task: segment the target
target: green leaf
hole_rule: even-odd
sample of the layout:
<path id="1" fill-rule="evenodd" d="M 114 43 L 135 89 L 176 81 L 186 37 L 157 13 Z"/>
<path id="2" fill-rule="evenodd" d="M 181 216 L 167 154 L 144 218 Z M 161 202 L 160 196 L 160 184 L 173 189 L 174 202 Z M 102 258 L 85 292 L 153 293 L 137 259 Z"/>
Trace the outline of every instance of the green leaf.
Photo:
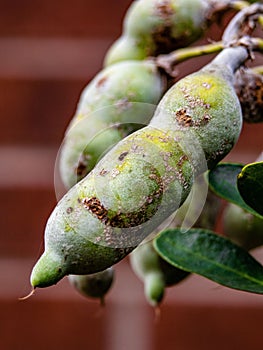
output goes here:
<path id="1" fill-rule="evenodd" d="M 245 202 L 241 195 L 237 186 L 237 179 L 244 166 L 245 165 L 233 163 L 220 163 L 213 169 L 208 173 L 209 186 L 212 191 L 217 195 L 222 198 L 237 205 L 252 214 L 258 217 L 263 218 L 260 214 Z"/>
<path id="2" fill-rule="evenodd" d="M 263 162 L 256 162 L 247 165 L 242 168 L 241 172 L 238 176 L 237 181 L 237 186 L 241 196 L 246 203 L 248 205 L 256 211 L 261 215 L 263 215 Z"/>
<path id="3" fill-rule="evenodd" d="M 202 229 L 194 228 L 184 233 L 179 229 L 168 229 L 161 232 L 154 240 L 154 247 L 160 256 L 169 263 L 183 270 L 201 275 L 222 285 L 235 289 L 261 294 L 263 294 L 263 266 L 257 261 L 247 252 L 224 237 L 218 235 L 211 231 Z"/>

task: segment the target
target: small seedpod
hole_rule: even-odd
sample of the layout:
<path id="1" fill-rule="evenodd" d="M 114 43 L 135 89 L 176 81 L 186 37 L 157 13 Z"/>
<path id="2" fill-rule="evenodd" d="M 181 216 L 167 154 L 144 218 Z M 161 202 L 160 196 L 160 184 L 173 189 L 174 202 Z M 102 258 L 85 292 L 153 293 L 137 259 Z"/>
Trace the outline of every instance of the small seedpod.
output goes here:
<path id="1" fill-rule="evenodd" d="M 127 35 L 131 36 L 136 39 L 139 47 L 143 47 L 148 51 L 148 55 L 155 56 L 162 53 L 167 53 L 177 48 L 188 45 L 194 41 L 202 35 L 206 26 L 206 16 L 209 5 L 207 1 L 201 0 L 140 0 L 132 3 L 125 16 L 123 32 Z"/>
<path id="2" fill-rule="evenodd" d="M 244 68 L 237 71 L 235 75 L 235 80 L 234 85 L 241 104 L 242 112 L 243 116 L 243 120 L 248 123 L 258 123 L 263 122 L 263 76 L 255 71 L 251 69 L 244 69 Z"/>
<path id="3" fill-rule="evenodd" d="M 188 272 L 184 271 L 173 266 L 169 264 L 160 257 L 153 247 L 152 243 L 153 242 L 149 241 L 138 246 L 130 255 L 130 260 L 131 266 L 134 272 L 138 277 L 144 284 L 144 288 L 145 296 L 150 305 L 156 307 L 163 299 L 166 287 L 173 286 L 177 284 L 181 281 L 185 279 L 189 274 Z"/>
<path id="4" fill-rule="evenodd" d="M 130 261 L 132 269 L 137 276 L 144 284 L 144 290 L 146 299 L 150 305 L 155 306 L 159 305 L 163 299 L 166 287 L 175 286 L 189 275 L 189 273 L 173 266 L 161 258 L 154 248 L 152 241 L 146 241 L 138 246 L 130 255 Z M 207 184 L 205 176 L 201 176 L 193 185 L 191 192 L 184 203 L 176 212 L 176 214 L 171 222 L 167 223 L 168 228 L 178 227 L 182 228 L 192 226 L 213 229 L 219 212 L 220 204 L 220 199 L 211 192 L 207 190 Z M 205 204 L 201 192 L 203 192 L 206 197 Z"/>
<path id="5" fill-rule="evenodd" d="M 112 267 L 100 272 L 88 275 L 69 275 L 68 278 L 72 286 L 81 294 L 86 297 L 100 299 L 103 304 L 105 296 L 110 289 L 112 285 L 114 278 L 114 270 Z"/>
<path id="6" fill-rule="evenodd" d="M 127 59 L 143 59 L 160 54 L 168 53 L 178 48 L 187 46 L 202 36 L 207 26 L 211 16 L 210 12 L 213 10 L 208 1 L 202 0 L 139 0 L 133 2 L 126 13 L 124 20 L 122 36 L 114 43 L 107 53 L 104 64 L 109 65 L 115 62 Z"/>
<path id="7" fill-rule="evenodd" d="M 229 238 L 235 243 L 241 246 L 247 250 L 253 249 L 262 245 L 263 245 L 263 219 L 257 217 L 238 206 L 234 204 L 229 203 L 225 209 L 223 215 L 223 224 L 224 234 Z"/>

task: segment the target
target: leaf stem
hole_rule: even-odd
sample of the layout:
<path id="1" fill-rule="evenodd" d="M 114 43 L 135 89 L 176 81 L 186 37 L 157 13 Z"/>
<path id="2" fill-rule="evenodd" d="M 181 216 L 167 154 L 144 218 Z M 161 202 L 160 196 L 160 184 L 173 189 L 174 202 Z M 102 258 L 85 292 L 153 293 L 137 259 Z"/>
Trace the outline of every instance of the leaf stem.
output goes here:
<path id="1" fill-rule="evenodd" d="M 177 77 L 177 73 L 175 69 L 175 66 L 180 63 L 189 59 L 205 55 L 218 53 L 222 51 L 225 47 L 222 41 L 193 47 L 189 47 L 178 49 L 168 54 L 164 54 L 160 55 L 153 59 L 158 67 L 163 69 L 167 74 L 173 77 Z M 263 53 L 263 39 L 259 38 L 251 38 L 246 36 L 235 43 L 235 46 L 245 46 L 249 50 L 261 52 Z"/>
<path id="2" fill-rule="evenodd" d="M 169 75 L 174 77 L 178 74 L 175 71 L 175 66 L 180 63 L 191 58 L 193 58 L 205 55 L 216 53 L 222 51 L 224 47 L 222 41 L 210 44 L 197 46 L 195 47 L 189 47 L 178 49 L 168 54 L 160 55 L 155 58 L 156 65 L 160 68 L 164 69 Z"/>

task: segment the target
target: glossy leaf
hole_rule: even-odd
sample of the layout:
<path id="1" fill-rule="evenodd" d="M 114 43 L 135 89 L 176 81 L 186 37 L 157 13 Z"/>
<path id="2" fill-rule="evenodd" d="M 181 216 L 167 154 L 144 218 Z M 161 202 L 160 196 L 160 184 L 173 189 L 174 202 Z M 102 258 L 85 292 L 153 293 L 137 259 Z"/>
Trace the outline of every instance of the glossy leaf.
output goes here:
<path id="1" fill-rule="evenodd" d="M 167 229 L 160 233 L 154 240 L 154 247 L 161 257 L 169 263 L 183 270 L 201 275 L 222 285 L 235 289 L 261 294 L 263 294 L 263 266 L 250 255 L 249 253 L 233 243 L 231 241 L 208 230 L 194 228 L 184 233 L 179 229 Z"/>
<path id="2" fill-rule="evenodd" d="M 256 162 L 247 165 L 243 167 L 240 174 L 238 175 L 237 184 L 238 189 L 245 203 L 251 207 L 260 214 L 263 215 L 263 162 Z"/>
<path id="3" fill-rule="evenodd" d="M 210 189 L 217 195 L 222 198 L 237 205 L 245 210 L 258 217 L 263 218 L 260 214 L 245 202 L 240 193 L 237 184 L 237 179 L 244 166 L 245 165 L 233 163 L 220 163 L 213 169 L 208 173 L 208 177 Z"/>

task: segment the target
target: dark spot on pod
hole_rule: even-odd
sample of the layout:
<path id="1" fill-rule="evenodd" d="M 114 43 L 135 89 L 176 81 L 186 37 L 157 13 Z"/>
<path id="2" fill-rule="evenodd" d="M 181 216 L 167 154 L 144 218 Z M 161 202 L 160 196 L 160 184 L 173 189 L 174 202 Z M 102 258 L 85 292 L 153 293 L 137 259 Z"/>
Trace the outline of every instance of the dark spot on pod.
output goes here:
<path id="1" fill-rule="evenodd" d="M 126 156 L 127 156 L 129 152 L 128 151 L 124 151 L 126 152 L 121 153 L 118 159 L 121 161 L 123 161 Z"/>
<path id="2" fill-rule="evenodd" d="M 68 213 L 66 214 L 71 214 L 73 212 L 73 208 L 72 207 L 68 207 L 66 211 Z"/>
<path id="3" fill-rule="evenodd" d="M 153 40 L 155 44 L 155 49 L 153 53 L 151 53 L 151 55 L 156 56 L 168 53 L 182 46 L 182 44 L 186 44 L 185 43 L 188 38 L 186 34 L 176 38 L 174 37 L 171 29 L 171 25 L 167 20 L 167 24 L 164 25 L 157 28 L 152 34 Z"/>
<path id="4" fill-rule="evenodd" d="M 99 199 L 95 197 L 90 197 L 92 198 L 84 198 L 82 202 L 85 208 L 89 210 L 92 213 L 101 221 L 107 221 L 108 211 L 101 203 Z"/>
<path id="5" fill-rule="evenodd" d="M 154 15 L 160 17 L 163 23 L 155 28 L 155 29 L 151 34 L 153 40 L 155 44 L 155 51 L 149 54 L 155 56 L 162 54 L 168 53 L 173 50 L 182 46 L 183 45 L 184 47 L 189 39 L 189 34 L 186 32 L 185 34 L 181 33 L 180 36 L 175 36 L 172 29 L 175 11 L 172 5 L 170 0 L 162 1 L 156 3 L 154 10 Z"/>
<path id="6" fill-rule="evenodd" d="M 176 113 L 176 119 L 179 125 L 185 127 L 189 127 L 193 125 L 193 121 L 190 115 L 188 115 L 186 109 L 183 108 L 183 109 L 178 110 Z"/>
<path id="7" fill-rule="evenodd" d="M 96 87 L 100 87 L 104 85 L 108 78 L 105 76 L 103 77 L 98 81 L 96 85 L 98 86 Z"/>
<path id="8" fill-rule="evenodd" d="M 85 174 L 86 168 L 86 164 L 82 163 L 84 162 L 79 162 L 77 167 L 75 169 L 75 173 L 79 176 L 83 176 Z"/>
<path id="9" fill-rule="evenodd" d="M 99 175 L 104 176 L 109 173 L 108 172 L 108 171 L 103 168 L 99 173 Z"/>
<path id="10" fill-rule="evenodd" d="M 90 158 L 89 156 L 82 153 L 79 159 L 78 163 L 74 169 L 76 176 L 77 174 L 78 180 L 83 178 L 88 172 L 88 165 Z"/>
<path id="11" fill-rule="evenodd" d="M 161 2 L 156 4 L 155 13 L 160 17 L 164 19 L 170 19 L 170 18 L 174 13 L 174 11 L 171 5 L 171 2 L 169 1 L 163 1 Z"/>
<path id="12" fill-rule="evenodd" d="M 204 126 L 208 124 L 211 118 L 212 117 L 208 114 L 205 114 L 199 124 L 201 125 L 199 126 Z"/>
<path id="13" fill-rule="evenodd" d="M 182 166 L 186 160 L 187 162 L 188 160 L 188 159 L 187 155 L 182 155 L 179 160 L 178 162 L 178 166 L 181 167 L 182 167 Z"/>

